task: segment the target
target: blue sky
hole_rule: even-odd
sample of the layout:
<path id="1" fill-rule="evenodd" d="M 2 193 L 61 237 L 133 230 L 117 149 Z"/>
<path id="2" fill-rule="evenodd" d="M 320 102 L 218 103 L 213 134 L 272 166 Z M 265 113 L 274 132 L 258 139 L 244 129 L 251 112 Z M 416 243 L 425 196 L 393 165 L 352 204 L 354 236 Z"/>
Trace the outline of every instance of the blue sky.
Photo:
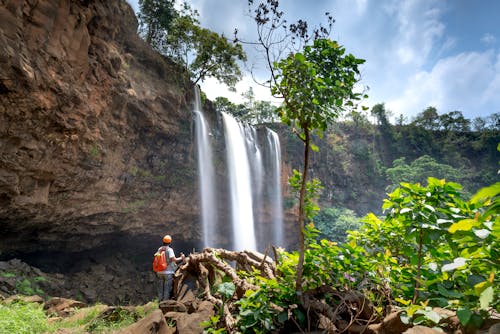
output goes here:
<path id="1" fill-rule="evenodd" d="M 467 118 L 483 117 L 500 112 L 500 25 L 497 20 L 500 13 L 500 1 L 494 0 L 291 0 L 281 0 L 281 6 L 289 21 L 305 18 L 311 26 L 324 22 L 324 12 L 330 12 L 336 20 L 331 37 L 346 47 L 347 51 L 367 61 L 362 67 L 362 84 L 369 87 L 368 93 L 369 97 L 363 104 L 369 107 L 382 102 L 396 116 L 402 114 L 410 119 L 429 106 L 435 106 L 440 114 L 458 110 Z M 255 32 L 255 24 L 245 15 L 247 0 L 190 0 L 191 5 L 199 11 L 202 26 L 231 37 L 234 29 L 238 28 L 242 36 L 250 38 Z M 238 93 L 231 93 L 211 79 L 202 84 L 203 90 L 211 100 L 220 95 L 228 97 L 234 102 L 241 102 L 241 95 L 253 82 L 248 75 L 237 87 Z M 255 85 L 254 90 L 258 99 L 269 100 L 269 92 Z M 137 12 L 137 0 L 127 0 Z M 256 60 L 249 58 L 250 64 Z"/>

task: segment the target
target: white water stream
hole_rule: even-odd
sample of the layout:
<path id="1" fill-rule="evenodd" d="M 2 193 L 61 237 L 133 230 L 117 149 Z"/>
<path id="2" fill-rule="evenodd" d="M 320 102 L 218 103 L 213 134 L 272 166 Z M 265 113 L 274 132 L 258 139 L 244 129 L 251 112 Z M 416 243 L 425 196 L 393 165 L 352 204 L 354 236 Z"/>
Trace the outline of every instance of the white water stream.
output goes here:
<path id="1" fill-rule="evenodd" d="M 216 235 L 212 232 L 216 229 L 217 215 L 217 205 L 214 181 L 215 177 L 213 162 L 213 157 L 209 132 L 209 128 L 206 120 L 201 110 L 200 93 L 198 87 L 195 90 L 195 104 L 194 108 L 195 120 L 195 133 L 198 157 L 198 168 L 200 189 L 202 221 L 203 247 L 216 244 Z"/>
<path id="2" fill-rule="evenodd" d="M 278 134 L 267 128 L 258 128 L 239 122 L 232 116 L 223 112 L 215 114 L 210 123 L 201 107 L 199 90 L 195 89 L 194 111 L 200 194 L 202 235 L 203 247 L 230 247 L 238 251 L 244 250 L 263 251 L 267 245 L 285 246 L 281 184 L 281 151 Z M 214 165 L 216 161 L 220 172 L 216 173 Z M 217 125 L 220 121 L 219 115 L 222 115 L 222 127 Z M 225 197 L 229 203 L 222 203 Z M 216 152 L 215 147 L 220 148 Z"/>

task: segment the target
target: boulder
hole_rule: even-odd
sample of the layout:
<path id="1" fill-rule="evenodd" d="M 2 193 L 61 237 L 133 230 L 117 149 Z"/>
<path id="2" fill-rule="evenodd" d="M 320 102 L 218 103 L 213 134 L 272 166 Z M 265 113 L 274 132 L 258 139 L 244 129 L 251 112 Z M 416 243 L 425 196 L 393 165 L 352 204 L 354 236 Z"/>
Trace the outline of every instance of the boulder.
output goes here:
<path id="1" fill-rule="evenodd" d="M 169 327 L 165 320 L 165 319 L 161 310 L 156 310 L 144 318 L 133 324 L 119 331 L 118 334 L 142 334 L 146 333 L 151 334 L 172 334 L 176 333 L 175 327 Z"/>
<path id="2" fill-rule="evenodd" d="M 58 297 L 54 297 L 47 301 L 44 306 L 44 310 L 49 314 L 56 314 L 61 317 L 66 317 L 75 313 L 75 309 L 86 307 L 86 304 L 82 302 L 74 300 L 63 298 Z"/>

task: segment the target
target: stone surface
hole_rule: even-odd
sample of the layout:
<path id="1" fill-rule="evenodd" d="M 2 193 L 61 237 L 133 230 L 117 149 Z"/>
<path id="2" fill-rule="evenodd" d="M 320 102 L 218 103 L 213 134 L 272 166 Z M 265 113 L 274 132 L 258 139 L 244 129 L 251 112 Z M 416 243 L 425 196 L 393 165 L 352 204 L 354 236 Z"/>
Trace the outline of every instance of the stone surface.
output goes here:
<path id="1" fill-rule="evenodd" d="M 168 326 L 161 310 L 155 310 L 151 314 L 130 326 L 118 331 L 119 334 L 141 334 L 145 333 L 156 334 L 175 334 L 175 328 Z"/>
<path id="2" fill-rule="evenodd" d="M 74 314 L 75 310 L 81 308 L 86 307 L 85 303 L 78 301 L 69 299 L 57 297 L 53 297 L 45 303 L 44 308 L 47 314 L 57 315 L 61 317 L 66 317 Z"/>
<path id="3" fill-rule="evenodd" d="M 192 313 L 178 312 L 169 312 L 165 313 L 165 318 L 174 321 L 176 324 L 176 329 L 178 334 L 190 334 L 203 333 L 203 329 L 200 324 L 205 321 L 209 320 L 214 314 L 214 305 L 207 301 L 201 301 L 196 312 Z"/>
<path id="4" fill-rule="evenodd" d="M 120 302 L 132 300 L 136 290 L 140 290 L 139 302 L 154 298 L 154 279 L 149 275 L 151 257 L 166 232 L 173 235 L 177 252 L 190 250 L 199 244 L 198 209 L 196 190 L 196 166 L 193 155 L 191 106 L 192 86 L 181 80 L 180 70 L 148 47 L 136 34 L 137 22 L 132 9 L 125 1 L 116 0 L 104 1 L 49 0 L 39 1 L 8 0 L 0 2 L 0 229 L 3 238 L 0 244 L 0 260 L 19 259 L 46 272 L 63 274 L 68 281 L 69 297 L 82 296 L 86 301 Z M 118 292 L 112 297 L 103 291 L 111 289 Z"/>

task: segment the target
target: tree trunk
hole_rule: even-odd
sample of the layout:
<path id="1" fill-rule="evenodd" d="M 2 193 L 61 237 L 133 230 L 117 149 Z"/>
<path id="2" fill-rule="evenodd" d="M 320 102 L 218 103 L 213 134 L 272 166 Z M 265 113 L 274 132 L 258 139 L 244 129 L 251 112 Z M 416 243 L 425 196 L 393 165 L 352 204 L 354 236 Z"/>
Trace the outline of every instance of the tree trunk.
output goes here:
<path id="1" fill-rule="evenodd" d="M 419 235 L 419 239 L 418 258 L 417 273 L 415 281 L 414 290 L 414 294 L 413 298 L 412 303 L 415 304 L 418 297 L 418 290 L 420 287 L 421 266 L 422 255 L 423 241 L 423 230 L 424 229 L 420 228 Z"/>
<path id="2" fill-rule="evenodd" d="M 310 134 L 308 128 L 304 127 L 305 140 L 304 141 L 305 145 L 304 150 L 304 161 L 300 192 L 299 195 L 299 213 L 298 217 L 299 237 L 299 257 L 297 266 L 296 287 L 296 292 L 299 297 L 301 301 L 303 301 L 302 286 L 302 279 L 304 259 L 305 248 L 304 231 L 305 212 L 304 207 L 305 203 L 306 187 L 308 171 L 309 159 Z"/>

